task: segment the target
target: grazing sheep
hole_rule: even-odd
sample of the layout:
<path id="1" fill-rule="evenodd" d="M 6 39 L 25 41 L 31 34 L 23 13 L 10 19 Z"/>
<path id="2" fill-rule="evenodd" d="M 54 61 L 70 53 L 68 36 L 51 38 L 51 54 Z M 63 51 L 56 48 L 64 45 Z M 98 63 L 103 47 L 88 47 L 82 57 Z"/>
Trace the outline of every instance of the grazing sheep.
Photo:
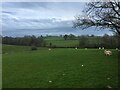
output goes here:
<path id="1" fill-rule="evenodd" d="M 77 49 L 76 47 L 75 49 Z"/>
<path id="2" fill-rule="evenodd" d="M 104 49 L 104 47 L 101 48 Z"/>
<path id="3" fill-rule="evenodd" d="M 115 49 L 118 50 L 118 48 Z"/>
<path id="4" fill-rule="evenodd" d="M 101 47 L 98 48 L 101 49 Z"/>
<path id="5" fill-rule="evenodd" d="M 52 83 L 52 81 L 49 81 L 49 83 Z"/>
<path id="6" fill-rule="evenodd" d="M 108 85 L 107 88 L 112 88 L 112 87 Z"/>
<path id="7" fill-rule="evenodd" d="M 47 50 L 52 50 L 50 48 Z"/>
<path id="8" fill-rule="evenodd" d="M 87 50 L 87 48 L 84 49 Z"/>
<path id="9" fill-rule="evenodd" d="M 107 56 L 108 56 L 112 55 L 112 51 L 108 50 L 104 50 L 104 54 Z"/>

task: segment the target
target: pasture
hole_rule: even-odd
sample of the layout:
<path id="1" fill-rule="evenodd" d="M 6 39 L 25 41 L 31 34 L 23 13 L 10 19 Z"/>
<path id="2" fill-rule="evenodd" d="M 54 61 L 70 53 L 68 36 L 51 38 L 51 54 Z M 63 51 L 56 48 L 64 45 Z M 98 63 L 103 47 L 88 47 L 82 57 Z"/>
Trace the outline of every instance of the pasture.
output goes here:
<path id="1" fill-rule="evenodd" d="M 74 46 L 78 46 L 79 42 L 78 40 L 64 40 L 64 38 L 62 37 L 57 37 L 53 36 L 55 37 L 49 37 L 45 38 L 45 42 L 46 40 L 48 47 L 50 42 L 51 44 L 52 42 L 52 46 L 63 47 L 69 47 L 67 46 L 71 47 Z"/>
<path id="2" fill-rule="evenodd" d="M 57 37 L 53 36 L 51 37 L 47 37 L 43 39 L 47 42 L 48 47 L 50 42 L 51 44 L 52 42 L 52 46 L 63 47 L 75 47 L 79 45 L 79 39 L 77 38 L 74 40 L 68 40 L 70 39 L 66 40 L 62 37 L 59 37 L 55 36 Z M 88 39 L 89 44 L 98 43 L 99 39 L 100 38 L 90 37 Z"/>
<path id="3" fill-rule="evenodd" d="M 7 45 L 3 45 L 3 52 L 5 52 L 1 55 L 3 56 L 2 63 L 3 68 L 2 71 L 3 79 L 2 77 L 3 83 L 3 88 L 106 88 L 110 85 L 113 89 L 114 88 L 118 87 L 118 51 L 114 50 L 111 51 L 113 52 L 111 56 L 105 56 L 103 52 L 105 52 L 103 50 L 93 49 L 86 49 L 88 50 L 83 49 L 65 48 L 64 49 L 60 48 L 52 49 L 49 52 L 48 48 L 39 48 L 39 49 L 35 51 L 31 51 L 29 46 L 21 46 Z"/>

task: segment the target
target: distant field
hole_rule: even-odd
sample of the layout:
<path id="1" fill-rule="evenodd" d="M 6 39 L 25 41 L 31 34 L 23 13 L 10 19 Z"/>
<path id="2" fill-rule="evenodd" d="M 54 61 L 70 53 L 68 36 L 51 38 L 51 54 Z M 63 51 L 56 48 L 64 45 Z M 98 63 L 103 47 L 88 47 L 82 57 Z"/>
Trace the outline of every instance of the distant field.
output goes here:
<path id="1" fill-rule="evenodd" d="M 64 40 L 64 38 L 62 37 L 47 37 L 49 38 L 45 38 L 45 42 L 46 40 L 48 47 L 50 42 L 51 44 L 52 42 L 52 46 L 66 47 L 69 46 L 70 47 L 74 46 L 74 47 L 79 45 L 79 41 L 77 40 Z"/>
<path id="2" fill-rule="evenodd" d="M 49 43 L 52 43 L 52 46 L 65 47 L 74 47 L 79 46 L 79 40 L 75 39 L 77 40 L 68 40 L 70 39 L 66 40 L 62 37 L 59 37 L 55 36 L 57 37 L 53 36 L 51 37 L 47 37 L 44 39 L 47 43 L 47 46 L 49 46 Z M 99 39 L 94 37 L 93 39 L 93 37 L 89 37 L 88 40 L 89 45 L 90 44 L 93 44 L 96 43 L 94 44 L 98 43 Z"/>
<path id="3" fill-rule="evenodd" d="M 46 48 L 39 48 L 39 50 L 35 51 L 30 51 L 30 47 L 24 46 L 3 45 L 3 58 L 2 62 L 3 69 L 2 73 L 3 77 L 3 88 L 105 88 L 108 86 L 112 86 L 110 87 L 114 88 L 118 86 L 118 51 L 114 50 L 112 50 L 113 54 L 112 56 L 106 56 L 103 54 L 103 50 L 93 49 L 83 50 L 85 49 L 77 49 L 77 50 L 70 48 L 60 49 L 58 48 L 49 50 Z"/>

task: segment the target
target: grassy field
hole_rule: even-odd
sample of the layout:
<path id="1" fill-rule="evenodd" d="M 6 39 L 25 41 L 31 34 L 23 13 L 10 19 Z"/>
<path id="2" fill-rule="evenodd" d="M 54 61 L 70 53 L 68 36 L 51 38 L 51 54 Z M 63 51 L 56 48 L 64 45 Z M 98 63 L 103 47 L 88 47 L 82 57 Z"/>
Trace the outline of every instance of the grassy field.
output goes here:
<path id="1" fill-rule="evenodd" d="M 3 68 L 3 88 L 107 88 L 105 87 L 110 86 L 113 88 L 117 87 L 118 83 L 118 51 L 114 50 L 112 50 L 113 52 L 112 56 L 106 56 L 103 54 L 103 50 L 93 49 L 83 50 L 85 49 L 77 49 L 77 50 L 70 48 L 59 49 L 59 48 L 49 50 L 46 48 L 39 48 L 39 50 L 35 51 L 30 51 L 30 47 L 22 46 L 3 45 L 3 62 L 2 60 Z"/>
<path id="2" fill-rule="evenodd" d="M 45 42 L 46 40 L 48 47 L 50 42 L 51 44 L 52 42 L 52 46 L 65 47 L 70 46 L 68 47 L 74 46 L 78 46 L 79 45 L 79 41 L 77 40 L 64 40 L 64 38 L 62 37 L 47 37 L 49 38 L 45 38 Z"/>
<path id="3" fill-rule="evenodd" d="M 74 47 L 79 46 L 79 40 L 75 39 L 77 40 L 68 40 L 70 39 L 66 40 L 62 37 L 53 36 L 51 37 L 47 37 L 43 39 L 47 42 L 47 45 L 48 47 L 51 42 L 52 44 L 52 46 L 63 47 Z M 98 43 L 99 39 L 100 38 L 90 37 L 89 37 L 87 42 L 90 44 L 94 44 L 93 43 L 95 44 Z"/>

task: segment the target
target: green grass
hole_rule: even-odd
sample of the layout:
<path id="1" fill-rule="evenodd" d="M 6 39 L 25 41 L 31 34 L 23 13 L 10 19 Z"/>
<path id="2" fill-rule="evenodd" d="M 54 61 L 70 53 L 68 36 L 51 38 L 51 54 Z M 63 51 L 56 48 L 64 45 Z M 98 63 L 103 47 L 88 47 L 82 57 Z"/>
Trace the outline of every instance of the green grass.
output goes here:
<path id="1" fill-rule="evenodd" d="M 53 36 L 51 37 L 47 37 L 43 39 L 47 42 L 47 46 L 49 46 L 49 43 L 52 43 L 52 46 L 65 47 L 72 47 L 79 46 L 79 40 L 75 39 L 77 40 L 68 40 L 70 39 L 66 40 L 62 37 L 59 37 L 55 36 L 57 37 Z M 92 37 L 88 37 L 88 41 L 86 41 L 90 44 L 97 44 L 99 40 L 99 38 Z"/>
<path id="2" fill-rule="evenodd" d="M 74 46 L 78 46 L 79 42 L 78 40 L 64 40 L 64 38 L 62 37 L 47 37 L 49 38 L 45 38 L 45 42 L 46 40 L 48 47 L 50 42 L 51 44 L 52 42 L 52 46 L 66 47 L 69 46 L 69 47 Z"/>
<path id="3" fill-rule="evenodd" d="M 50 37 L 46 37 L 45 40 L 49 41 L 53 40 L 51 41 L 58 40 L 60 41 L 61 39 L 61 41 L 65 39 L 62 37 L 52 36 Z"/>
<path id="4" fill-rule="evenodd" d="M 1 56 L 2 56 L 2 51 L 1 51 L 2 50 L 2 43 L 0 42 L 0 89 L 2 89 L 2 57 Z M 1 40 L 0 40 L 1 41 Z"/>
<path id="5" fill-rule="evenodd" d="M 86 50 L 82 49 L 77 49 L 77 50 L 69 48 L 63 49 L 58 49 L 60 48 L 52 49 L 50 52 L 47 48 L 36 50 L 38 51 L 30 51 L 29 48 L 31 47 L 17 46 L 10 46 L 4 45 L 3 47 L 3 51 L 7 52 L 9 54 L 3 54 L 3 88 L 105 88 L 109 85 L 114 88 L 117 87 L 118 83 L 118 60 L 117 58 L 118 52 L 114 50 L 112 50 L 114 55 L 110 56 L 106 56 L 103 54 L 103 50 L 91 49 Z M 49 81 L 53 81 L 50 84 Z M 80 65 L 84 65 L 83 67 Z M 106 78 L 110 78 L 109 80 Z"/>
<path id="6" fill-rule="evenodd" d="M 52 41 L 48 41 L 48 47 L 50 42 L 52 43 L 52 47 L 53 46 L 65 47 L 70 46 L 68 47 L 72 46 L 70 47 L 74 46 L 78 46 L 78 40 L 69 40 L 57 41 L 59 40 L 54 41 L 50 40 Z"/>
<path id="7" fill-rule="evenodd" d="M 11 45 L 2 45 L 2 52 L 3 54 L 7 53 L 11 53 L 20 52 L 28 51 L 32 48 L 31 47 L 27 46 L 21 46 L 13 45 L 15 46 Z"/>

